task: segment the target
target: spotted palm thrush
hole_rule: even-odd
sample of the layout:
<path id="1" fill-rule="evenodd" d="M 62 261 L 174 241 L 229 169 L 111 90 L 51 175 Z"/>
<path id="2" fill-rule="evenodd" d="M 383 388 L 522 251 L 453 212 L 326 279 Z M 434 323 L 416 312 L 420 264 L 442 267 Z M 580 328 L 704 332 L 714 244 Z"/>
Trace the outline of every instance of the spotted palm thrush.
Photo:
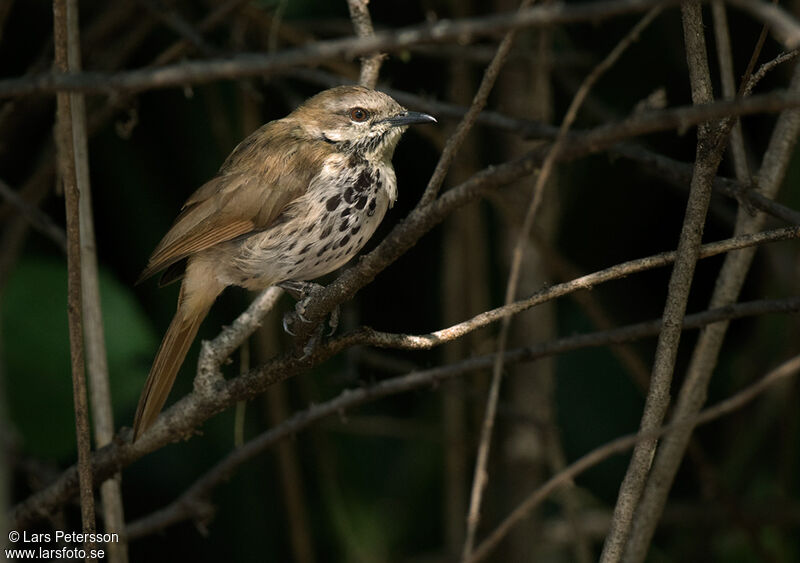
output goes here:
<path id="1" fill-rule="evenodd" d="M 139 281 L 163 270 L 162 284 L 182 279 L 176 313 L 160 345 L 139 401 L 134 423 L 134 441 L 154 423 L 165 402 L 199 326 L 219 294 L 231 284 L 257 291 L 280 283 L 313 280 L 342 266 L 363 247 L 397 197 L 396 177 L 391 161 L 396 146 L 407 125 L 437 121 L 430 115 L 406 110 L 388 95 L 361 86 L 342 86 L 323 91 L 306 101 L 285 118 L 269 122 L 241 142 L 226 159 L 217 175 L 197 190 L 184 205 L 174 223 L 154 251 Z"/>

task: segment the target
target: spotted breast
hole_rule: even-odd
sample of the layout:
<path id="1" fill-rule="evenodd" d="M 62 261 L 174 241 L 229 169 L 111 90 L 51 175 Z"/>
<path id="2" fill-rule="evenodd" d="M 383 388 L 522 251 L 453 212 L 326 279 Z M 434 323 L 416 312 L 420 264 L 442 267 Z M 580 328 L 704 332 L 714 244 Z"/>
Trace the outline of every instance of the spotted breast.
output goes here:
<path id="1" fill-rule="evenodd" d="M 355 256 L 373 234 L 396 198 L 396 177 L 391 166 L 374 165 L 356 155 L 335 154 L 330 156 L 318 176 L 312 181 L 308 191 L 289 205 L 270 227 L 263 232 L 252 234 L 237 243 L 238 250 L 226 273 L 226 283 L 240 285 L 255 290 L 289 280 L 312 280 L 336 269 Z"/>

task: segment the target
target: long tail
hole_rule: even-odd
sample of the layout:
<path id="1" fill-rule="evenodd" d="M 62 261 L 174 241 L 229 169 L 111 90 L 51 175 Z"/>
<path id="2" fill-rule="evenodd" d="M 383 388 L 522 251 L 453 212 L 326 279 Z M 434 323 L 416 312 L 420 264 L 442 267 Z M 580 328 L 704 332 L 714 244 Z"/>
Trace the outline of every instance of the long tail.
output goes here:
<path id="1" fill-rule="evenodd" d="M 133 441 L 137 440 L 141 434 L 153 424 L 161 411 L 173 386 L 177 374 L 196 335 L 199 327 L 222 288 L 212 288 L 207 285 L 198 291 L 187 291 L 187 282 L 192 285 L 187 276 L 181 289 L 178 308 L 158 350 L 139 400 L 133 427 Z"/>

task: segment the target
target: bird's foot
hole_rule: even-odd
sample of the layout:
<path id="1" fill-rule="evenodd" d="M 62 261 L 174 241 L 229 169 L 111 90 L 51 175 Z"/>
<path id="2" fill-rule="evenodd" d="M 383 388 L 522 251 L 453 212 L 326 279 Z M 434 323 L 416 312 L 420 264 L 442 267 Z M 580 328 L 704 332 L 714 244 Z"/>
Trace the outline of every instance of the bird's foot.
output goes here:
<path id="1" fill-rule="evenodd" d="M 300 320 L 305 323 L 311 322 L 305 315 L 308 303 L 315 293 L 323 289 L 322 285 L 317 283 L 304 281 L 287 281 L 277 285 L 286 291 L 293 297 L 298 300 L 295 306 L 295 313 Z M 340 314 L 339 305 L 331 312 L 328 321 L 330 329 L 326 336 L 332 335 L 338 326 Z M 291 319 L 288 312 L 283 319 L 283 327 L 286 332 L 293 336 L 297 335 L 291 329 Z"/>

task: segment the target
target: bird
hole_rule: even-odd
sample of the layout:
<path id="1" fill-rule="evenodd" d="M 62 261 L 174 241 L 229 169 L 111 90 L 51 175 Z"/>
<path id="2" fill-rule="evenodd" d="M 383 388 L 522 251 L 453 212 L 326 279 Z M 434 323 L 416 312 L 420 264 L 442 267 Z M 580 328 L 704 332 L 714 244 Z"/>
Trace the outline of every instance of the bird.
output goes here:
<path id="1" fill-rule="evenodd" d="M 341 86 L 322 91 L 304 102 L 284 118 L 268 122 L 239 143 L 223 163 L 215 176 L 190 195 L 168 232 L 156 246 L 137 284 L 161 271 L 160 286 L 181 280 L 176 312 L 162 340 L 140 396 L 134 420 L 133 442 L 155 422 L 164 405 L 180 368 L 204 318 L 219 295 L 230 285 L 258 291 L 277 284 L 297 288 L 344 265 L 364 246 L 397 198 L 397 182 L 391 159 L 400 138 L 409 125 L 437 122 L 433 116 L 408 110 L 384 92 L 361 86 Z"/>

